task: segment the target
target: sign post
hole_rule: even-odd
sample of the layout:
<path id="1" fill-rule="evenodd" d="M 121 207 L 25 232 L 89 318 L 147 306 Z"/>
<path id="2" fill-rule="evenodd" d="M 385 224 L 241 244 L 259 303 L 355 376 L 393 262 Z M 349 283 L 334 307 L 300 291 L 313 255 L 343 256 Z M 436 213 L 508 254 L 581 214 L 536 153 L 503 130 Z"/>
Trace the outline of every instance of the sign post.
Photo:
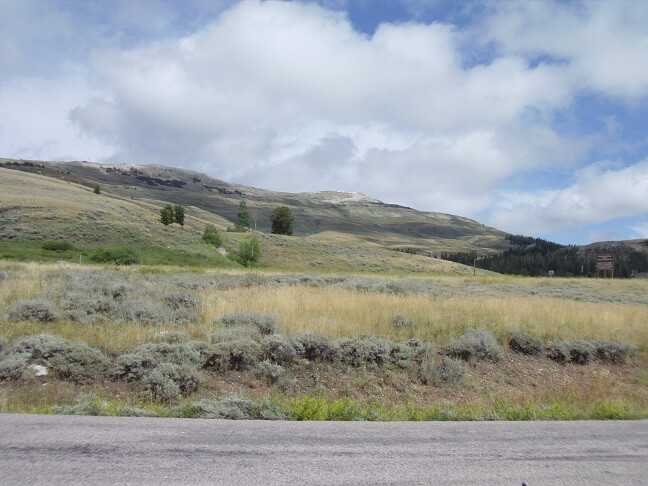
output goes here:
<path id="1" fill-rule="evenodd" d="M 603 270 L 605 279 L 607 276 L 607 271 L 610 270 L 612 280 L 614 277 L 614 255 L 607 254 L 609 255 L 601 255 L 597 256 L 596 265 L 597 274 L 597 278 L 601 277 L 600 276 L 600 271 Z"/>

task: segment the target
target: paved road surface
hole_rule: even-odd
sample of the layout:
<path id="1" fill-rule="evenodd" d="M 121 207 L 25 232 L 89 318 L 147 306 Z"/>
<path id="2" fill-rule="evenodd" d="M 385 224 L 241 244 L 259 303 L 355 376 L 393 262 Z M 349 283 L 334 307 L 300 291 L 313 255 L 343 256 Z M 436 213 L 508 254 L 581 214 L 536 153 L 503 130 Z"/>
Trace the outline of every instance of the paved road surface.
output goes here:
<path id="1" fill-rule="evenodd" d="M 449 422 L 407 423 L 218 421 L 214 420 L 80 417 L 0 414 L 0 485 L 38 484 L 261 484 L 392 484 L 521 485 L 523 481 L 528 485 L 648 485 L 648 422 Z"/>

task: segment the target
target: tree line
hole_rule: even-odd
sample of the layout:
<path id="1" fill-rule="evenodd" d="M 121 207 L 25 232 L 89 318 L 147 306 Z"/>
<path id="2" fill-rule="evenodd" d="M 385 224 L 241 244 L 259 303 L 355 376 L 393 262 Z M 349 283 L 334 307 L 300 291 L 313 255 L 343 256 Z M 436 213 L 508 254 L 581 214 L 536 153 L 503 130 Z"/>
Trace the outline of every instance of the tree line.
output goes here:
<path id="1" fill-rule="evenodd" d="M 547 276 L 549 271 L 553 270 L 556 276 L 570 277 L 577 276 L 596 276 L 596 257 L 601 254 L 612 254 L 615 258 L 615 265 L 614 276 L 620 278 L 628 278 L 639 272 L 648 272 L 648 253 L 636 250 L 626 245 L 620 244 L 598 247 L 596 249 L 586 248 L 571 245 L 567 246 L 541 239 L 517 235 L 509 235 L 505 238 L 516 246 L 498 254 L 486 256 L 481 256 L 475 251 L 451 253 L 442 253 L 440 258 L 468 265 L 474 265 L 478 268 L 506 274 L 529 276 Z"/>

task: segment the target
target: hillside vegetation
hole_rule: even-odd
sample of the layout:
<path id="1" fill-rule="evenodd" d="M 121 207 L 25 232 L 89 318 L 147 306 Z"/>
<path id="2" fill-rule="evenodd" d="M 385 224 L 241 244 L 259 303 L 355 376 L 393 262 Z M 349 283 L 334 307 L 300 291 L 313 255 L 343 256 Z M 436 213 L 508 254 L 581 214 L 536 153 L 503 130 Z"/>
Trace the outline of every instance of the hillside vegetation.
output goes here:
<path id="1" fill-rule="evenodd" d="M 91 186 L 34 173 L 0 168 L 0 257 L 28 261 L 88 260 L 98 247 L 132 247 L 141 257 L 141 264 L 163 264 L 211 267 L 230 267 L 236 265 L 216 252 L 214 247 L 203 242 L 201 237 L 206 225 L 211 224 L 221 230 L 225 248 L 230 252 L 238 250 L 239 242 L 247 238 L 247 234 L 226 232 L 234 224 L 220 215 L 195 206 L 186 206 L 185 226 L 161 224 L 159 212 L 166 202 L 142 196 L 137 197 L 111 192 L 112 188 L 102 184 L 101 194 L 95 194 Z M 292 237 L 258 233 L 263 253 L 261 265 L 267 268 L 298 271 L 408 273 L 444 273 L 467 274 L 473 271 L 463 265 L 424 256 L 400 253 L 358 234 L 327 231 L 304 237 Z M 76 249 L 60 252 L 42 250 L 42 242 L 48 240 L 67 240 Z M 184 201 L 170 192 L 168 200 Z"/>
<path id="2" fill-rule="evenodd" d="M 118 415 L 148 415 L 214 418 L 272 418 L 355 420 L 423 420 L 629 418 L 648 418 L 647 350 L 648 289 L 645 280 L 623 281 L 542 279 L 437 277 L 430 278 L 252 273 L 243 270 L 179 273 L 172 269 L 151 273 L 141 268 L 110 270 L 70 264 L 51 265 L 0 263 L 0 384 L 0 411 Z"/>

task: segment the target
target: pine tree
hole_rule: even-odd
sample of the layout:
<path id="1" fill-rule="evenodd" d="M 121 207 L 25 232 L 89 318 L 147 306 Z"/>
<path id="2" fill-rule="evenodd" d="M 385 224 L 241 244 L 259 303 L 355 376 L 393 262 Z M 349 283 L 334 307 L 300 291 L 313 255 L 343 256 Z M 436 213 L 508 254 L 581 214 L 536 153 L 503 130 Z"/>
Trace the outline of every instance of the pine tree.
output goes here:
<path id="1" fill-rule="evenodd" d="M 250 216 L 248 211 L 247 206 L 245 201 L 240 201 L 239 207 L 239 211 L 237 215 L 237 220 L 235 224 L 235 228 L 239 231 L 244 231 L 251 226 L 249 220 Z"/>
<path id="2" fill-rule="evenodd" d="M 101 193 L 101 189 L 99 184 L 97 183 L 96 183 L 93 188 L 94 195 L 95 194 L 99 194 Z"/>
<path id="3" fill-rule="evenodd" d="M 293 231 L 292 225 L 294 220 L 290 209 L 286 206 L 280 206 L 275 209 L 271 218 L 271 233 L 276 234 L 292 235 Z"/>
<path id="4" fill-rule="evenodd" d="M 174 219 L 174 211 L 172 205 L 168 205 L 166 206 L 160 210 L 160 220 L 165 226 L 168 225 L 172 224 Z"/>
<path id="5" fill-rule="evenodd" d="M 183 207 L 179 205 L 175 205 L 173 209 L 173 222 L 175 222 L 182 226 L 184 225 L 185 212 Z"/>

